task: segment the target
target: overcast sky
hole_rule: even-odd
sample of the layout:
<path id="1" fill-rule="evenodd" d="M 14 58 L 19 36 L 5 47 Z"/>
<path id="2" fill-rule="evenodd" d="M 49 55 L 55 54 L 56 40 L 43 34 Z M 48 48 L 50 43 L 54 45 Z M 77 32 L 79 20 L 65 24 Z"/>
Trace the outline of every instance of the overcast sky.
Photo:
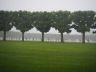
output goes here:
<path id="1" fill-rule="evenodd" d="M 6 10 L 10 11 L 10 10 L 14 11 L 17 10 L 15 11 L 20 10 L 35 11 L 53 11 L 64 10 L 68 10 L 74 12 L 72 11 L 83 10 L 92 10 L 96 11 L 96 0 L 0 0 L 0 10 Z M 54 30 L 54 29 L 50 29 L 52 30 L 48 33 L 57 33 L 59 32 Z M 34 29 L 29 32 L 38 32 Z M 75 31 L 71 32 L 75 34 L 76 32 Z M 14 30 L 13 28 L 12 30 Z"/>

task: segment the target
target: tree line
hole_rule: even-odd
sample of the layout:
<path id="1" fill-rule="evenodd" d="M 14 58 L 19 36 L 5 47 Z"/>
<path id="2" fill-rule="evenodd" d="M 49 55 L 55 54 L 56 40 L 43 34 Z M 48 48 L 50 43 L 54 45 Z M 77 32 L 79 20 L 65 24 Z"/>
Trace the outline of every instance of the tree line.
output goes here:
<path id="1" fill-rule="evenodd" d="M 11 29 L 14 25 L 16 28 L 16 29 L 20 30 L 20 31 L 22 34 L 22 41 L 24 41 L 24 33 L 29 30 L 33 28 L 34 27 L 39 31 L 41 32 L 42 36 L 42 37 L 41 41 L 44 42 L 44 34 L 48 32 L 52 26 L 54 28 L 61 34 L 61 42 L 64 42 L 63 35 L 64 32 L 69 33 L 71 32 L 71 28 L 73 28 L 78 32 L 82 33 L 82 43 L 85 43 L 85 33 L 90 31 L 90 29 L 96 29 L 96 12 L 94 11 L 77 11 L 73 12 L 67 11 L 55 11 L 51 12 L 43 11 L 45 12 L 40 12 L 36 11 L 38 12 L 21 11 L 22 10 L 18 11 L 2 11 L 4 10 L 0 11 L 0 31 L 4 31 L 2 32 L 4 33 L 3 40 L 6 41 L 6 32 L 10 30 L 11 30 Z M 95 33 L 96 33 L 96 31 L 92 32 Z"/>

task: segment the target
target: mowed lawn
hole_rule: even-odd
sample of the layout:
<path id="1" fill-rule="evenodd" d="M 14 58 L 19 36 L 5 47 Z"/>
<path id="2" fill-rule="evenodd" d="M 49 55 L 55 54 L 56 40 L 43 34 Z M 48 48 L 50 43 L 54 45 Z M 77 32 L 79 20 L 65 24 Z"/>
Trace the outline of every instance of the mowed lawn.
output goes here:
<path id="1" fill-rule="evenodd" d="M 46 42 L 44 43 L 40 42 L 28 42 L 12 41 L 5 41 L 7 42 L 0 41 L 0 72 L 96 72 L 96 46 L 95 42 L 94 44 L 90 43 L 90 44 L 73 43 L 62 43 Z"/>

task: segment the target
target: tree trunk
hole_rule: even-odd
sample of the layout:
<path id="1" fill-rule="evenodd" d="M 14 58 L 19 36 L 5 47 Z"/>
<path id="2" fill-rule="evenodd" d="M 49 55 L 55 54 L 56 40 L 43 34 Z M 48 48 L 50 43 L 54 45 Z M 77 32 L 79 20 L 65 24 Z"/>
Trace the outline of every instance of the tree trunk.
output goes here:
<path id="1" fill-rule="evenodd" d="M 85 43 L 85 32 L 82 32 L 82 43 Z"/>
<path id="2" fill-rule="evenodd" d="M 6 41 L 6 31 L 4 31 L 3 40 L 4 41 Z"/>
<path id="3" fill-rule="evenodd" d="M 44 32 L 42 32 L 42 42 L 44 42 Z"/>
<path id="4" fill-rule="evenodd" d="M 24 32 L 22 32 L 22 40 L 24 43 Z"/>
<path id="5" fill-rule="evenodd" d="M 61 33 L 61 43 L 63 43 L 64 42 L 63 37 L 63 33 Z"/>

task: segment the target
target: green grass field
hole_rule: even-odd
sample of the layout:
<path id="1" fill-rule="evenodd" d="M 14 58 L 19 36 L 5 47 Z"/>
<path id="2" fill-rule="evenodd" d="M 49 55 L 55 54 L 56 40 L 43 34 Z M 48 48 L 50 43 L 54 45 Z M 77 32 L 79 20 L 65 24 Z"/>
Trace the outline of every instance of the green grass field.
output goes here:
<path id="1" fill-rule="evenodd" d="M 12 41 L 5 41 L 7 42 L 0 41 L 0 72 L 96 72 L 96 46 L 95 42 L 93 45 L 92 43 L 90 44 L 73 43 L 55 43 L 49 42 L 51 43 L 45 42 L 46 43 L 36 42 L 28 42 Z"/>

